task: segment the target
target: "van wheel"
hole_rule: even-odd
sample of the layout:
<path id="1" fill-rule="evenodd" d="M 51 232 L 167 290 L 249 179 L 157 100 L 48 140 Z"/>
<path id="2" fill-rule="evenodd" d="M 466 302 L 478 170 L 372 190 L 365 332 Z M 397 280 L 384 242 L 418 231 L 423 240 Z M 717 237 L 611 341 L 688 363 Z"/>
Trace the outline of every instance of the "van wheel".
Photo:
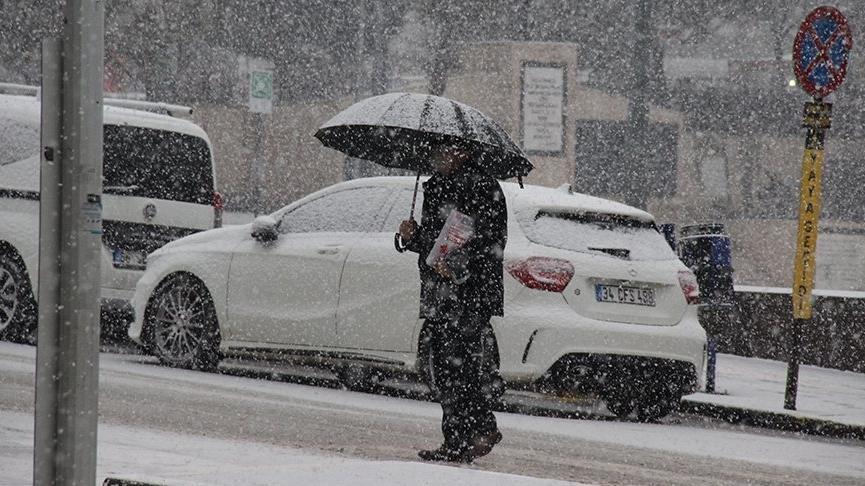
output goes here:
<path id="1" fill-rule="evenodd" d="M 169 366 L 207 371 L 215 370 L 220 360 L 219 346 L 220 338 L 215 310 L 211 296 L 202 282 L 190 274 L 179 273 L 170 276 L 160 284 L 154 292 L 149 303 L 146 317 L 150 333 L 150 342 L 152 351 L 162 363 Z"/>
<path id="2" fill-rule="evenodd" d="M 15 252 L 0 248 L 0 339 L 18 343 L 36 344 L 37 305 L 31 287 L 29 278 L 22 261 Z"/>

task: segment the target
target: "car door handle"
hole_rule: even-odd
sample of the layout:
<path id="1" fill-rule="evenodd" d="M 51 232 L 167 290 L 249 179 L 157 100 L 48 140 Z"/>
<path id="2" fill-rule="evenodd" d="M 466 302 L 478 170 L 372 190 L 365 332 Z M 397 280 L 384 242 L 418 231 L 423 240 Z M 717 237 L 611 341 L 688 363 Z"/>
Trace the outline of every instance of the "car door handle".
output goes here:
<path id="1" fill-rule="evenodd" d="M 341 250 L 340 247 L 325 247 L 323 248 L 319 248 L 317 251 L 318 254 L 325 255 L 334 255 L 339 254 Z"/>

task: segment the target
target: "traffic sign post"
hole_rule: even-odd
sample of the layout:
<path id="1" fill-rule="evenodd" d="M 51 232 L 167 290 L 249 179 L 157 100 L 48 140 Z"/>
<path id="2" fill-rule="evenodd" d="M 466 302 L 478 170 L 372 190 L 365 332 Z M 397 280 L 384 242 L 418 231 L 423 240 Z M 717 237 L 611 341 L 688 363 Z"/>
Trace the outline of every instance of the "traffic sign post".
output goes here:
<path id="1" fill-rule="evenodd" d="M 261 185 L 264 178 L 262 173 L 264 168 L 264 163 L 261 153 L 262 149 L 261 145 L 265 130 L 265 115 L 272 114 L 274 91 L 273 87 L 274 81 L 274 64 L 266 59 L 252 58 L 246 60 L 246 68 L 248 75 L 248 107 L 254 118 L 255 144 L 253 161 L 250 166 L 249 180 L 252 185 L 253 202 L 254 206 L 253 211 L 256 216 L 264 210 L 261 199 Z"/>
<path id="2" fill-rule="evenodd" d="M 844 81 L 852 40 L 850 30 L 845 18 L 838 10 L 832 7 L 819 7 L 811 12 L 802 23 L 795 39 L 793 57 L 795 74 L 802 89 L 813 97 L 813 101 L 805 104 L 802 126 L 807 129 L 802 167 L 798 226 L 792 294 L 793 312 L 793 323 L 790 342 L 784 408 L 795 411 L 801 350 L 802 330 L 808 326 L 812 318 L 812 294 L 816 264 L 816 250 L 821 199 L 825 136 L 831 125 L 832 104 L 824 102 L 823 98 L 829 95 Z"/>

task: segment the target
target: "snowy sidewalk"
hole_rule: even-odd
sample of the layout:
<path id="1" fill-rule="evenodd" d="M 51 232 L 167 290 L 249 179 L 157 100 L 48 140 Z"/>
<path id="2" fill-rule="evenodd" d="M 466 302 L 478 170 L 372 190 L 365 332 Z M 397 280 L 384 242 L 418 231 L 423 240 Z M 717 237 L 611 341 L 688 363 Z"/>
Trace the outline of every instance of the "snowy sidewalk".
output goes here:
<path id="1" fill-rule="evenodd" d="M 418 462 L 366 460 L 336 455 L 317 454 L 298 449 L 270 444 L 231 440 L 106 424 L 100 424 L 98 433 L 99 461 L 97 469 L 98 485 L 106 478 L 172 486 L 239 485 L 255 486 L 304 485 L 403 486 L 465 484 L 484 486 L 539 486 L 580 485 L 576 483 L 480 470 L 468 465 L 460 467 Z M 0 486 L 32 484 L 32 415 L 0 411 Z"/>
<path id="2" fill-rule="evenodd" d="M 760 422 L 773 421 L 800 430 L 816 433 L 831 427 L 841 430 L 849 430 L 853 436 L 865 437 L 865 374 L 803 365 L 800 369 L 796 412 L 783 409 L 787 364 L 783 362 L 721 354 L 717 356 L 716 394 L 697 393 L 683 398 L 683 408 L 687 411 L 735 418 L 737 414 L 747 420 Z M 757 422 L 755 425 L 772 425 Z"/>

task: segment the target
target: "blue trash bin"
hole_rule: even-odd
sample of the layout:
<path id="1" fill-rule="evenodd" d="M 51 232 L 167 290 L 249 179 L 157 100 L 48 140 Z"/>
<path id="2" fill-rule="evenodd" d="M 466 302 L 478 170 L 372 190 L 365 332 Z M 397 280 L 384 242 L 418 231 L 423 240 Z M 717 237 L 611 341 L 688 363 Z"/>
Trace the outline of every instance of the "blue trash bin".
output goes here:
<path id="1" fill-rule="evenodd" d="M 700 289 L 701 303 L 705 305 L 729 305 L 733 303 L 734 298 L 732 277 L 733 273 L 730 238 L 724 231 L 724 226 L 720 223 L 705 223 L 692 225 L 682 226 L 678 246 L 680 259 L 695 273 Z"/>
<path id="2" fill-rule="evenodd" d="M 699 312 L 701 324 L 707 332 L 708 350 L 706 392 L 715 392 L 715 374 L 716 354 L 719 343 L 723 351 L 730 343 L 732 334 L 736 332 L 732 325 L 735 296 L 733 286 L 733 273 L 730 238 L 725 232 L 723 224 L 717 222 L 682 226 L 678 246 L 679 257 L 694 273 L 700 286 L 701 306 Z"/>

